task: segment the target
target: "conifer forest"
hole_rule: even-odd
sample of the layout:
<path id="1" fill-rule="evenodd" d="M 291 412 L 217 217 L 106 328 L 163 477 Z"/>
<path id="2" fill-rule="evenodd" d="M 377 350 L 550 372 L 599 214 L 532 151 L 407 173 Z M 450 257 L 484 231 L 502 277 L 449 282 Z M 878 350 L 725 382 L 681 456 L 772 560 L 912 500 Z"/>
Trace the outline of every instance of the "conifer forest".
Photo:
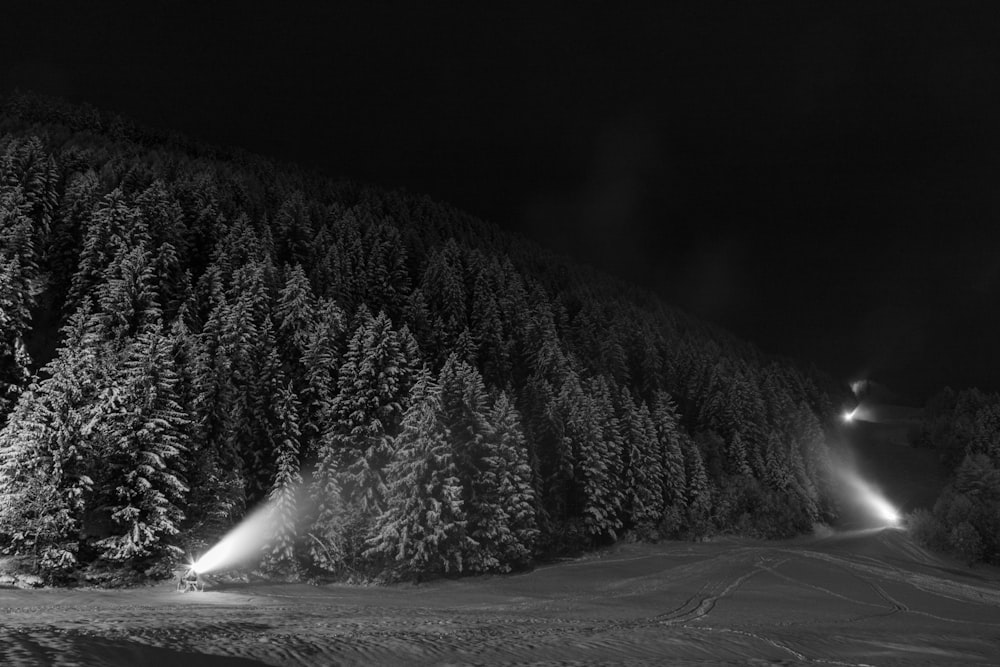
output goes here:
<path id="1" fill-rule="evenodd" d="M 425 196 L 336 180 L 237 150 L 199 144 L 176 134 L 143 128 L 114 114 L 27 94 L 12 94 L 0 109 L 0 550 L 50 581 L 60 583 L 97 569 L 127 572 L 138 579 L 163 576 L 189 555 L 202 552 L 254 508 L 268 501 L 281 525 L 260 554 L 261 570 L 292 578 L 411 579 L 518 570 L 545 559 L 629 540 L 695 539 L 723 533 L 766 538 L 796 535 L 837 517 L 828 440 L 846 391 L 818 370 L 769 354 L 634 287 Z"/>

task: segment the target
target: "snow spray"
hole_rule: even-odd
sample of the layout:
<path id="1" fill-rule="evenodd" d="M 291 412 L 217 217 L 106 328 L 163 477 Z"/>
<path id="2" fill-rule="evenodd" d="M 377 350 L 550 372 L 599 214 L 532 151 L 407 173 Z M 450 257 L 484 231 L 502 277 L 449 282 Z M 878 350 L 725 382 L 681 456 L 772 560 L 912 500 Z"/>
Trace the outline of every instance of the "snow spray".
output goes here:
<path id="1" fill-rule="evenodd" d="M 278 503 L 275 499 L 264 503 L 248 514 L 245 518 L 191 565 L 195 573 L 202 574 L 227 570 L 250 562 L 258 556 L 282 526 L 282 515 L 276 511 Z M 301 498 L 301 493 L 299 488 L 295 494 Z"/>
<path id="2" fill-rule="evenodd" d="M 859 475 L 856 471 L 845 468 L 840 468 L 838 474 L 845 485 L 854 503 L 864 509 L 869 518 L 883 527 L 898 527 L 901 518 L 897 509 L 876 489 Z"/>
<path id="3" fill-rule="evenodd" d="M 231 569 L 258 554 L 267 543 L 273 533 L 273 508 L 267 503 L 253 511 L 202 556 L 192 564 L 192 568 L 198 575 L 220 570 Z"/>

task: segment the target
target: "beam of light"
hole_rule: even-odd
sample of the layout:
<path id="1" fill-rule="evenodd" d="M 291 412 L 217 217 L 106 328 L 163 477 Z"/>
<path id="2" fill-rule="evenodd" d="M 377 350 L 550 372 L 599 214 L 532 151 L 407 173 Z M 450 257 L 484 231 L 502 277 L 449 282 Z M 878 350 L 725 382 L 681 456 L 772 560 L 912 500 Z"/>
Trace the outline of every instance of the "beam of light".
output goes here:
<path id="1" fill-rule="evenodd" d="M 885 423 L 884 416 L 879 406 L 862 399 L 852 410 L 845 410 L 842 416 L 843 421 L 847 423 L 857 423 L 861 422 L 872 423 Z"/>
<path id="2" fill-rule="evenodd" d="M 899 525 L 901 517 L 897 509 L 877 490 L 855 472 L 848 470 L 840 470 L 841 477 L 854 495 L 853 499 L 867 511 L 871 518 L 879 522 L 882 526 L 895 527 Z"/>
<path id="3" fill-rule="evenodd" d="M 274 531 L 274 514 L 272 504 L 265 504 L 248 515 L 216 544 L 192 564 L 192 569 L 198 574 L 230 569 L 257 556 L 273 535 Z"/>

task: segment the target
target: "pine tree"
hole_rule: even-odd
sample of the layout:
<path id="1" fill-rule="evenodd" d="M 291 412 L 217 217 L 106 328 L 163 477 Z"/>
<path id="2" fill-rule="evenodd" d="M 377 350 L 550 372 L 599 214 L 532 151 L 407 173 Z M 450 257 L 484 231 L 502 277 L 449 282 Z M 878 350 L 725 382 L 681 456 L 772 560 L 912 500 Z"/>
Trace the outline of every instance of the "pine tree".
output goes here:
<path id="1" fill-rule="evenodd" d="M 497 300 L 498 281 L 492 274 L 493 269 L 483 268 L 475 277 L 473 290 L 472 305 L 470 310 L 471 332 L 477 344 L 477 362 L 482 371 L 485 381 L 493 385 L 503 385 L 509 375 L 510 369 L 509 349 L 505 340 L 506 328 L 501 318 L 501 310 Z"/>
<path id="2" fill-rule="evenodd" d="M 371 226 L 365 234 L 364 242 L 367 249 L 365 268 L 366 303 L 373 307 L 384 311 L 393 318 L 402 315 L 410 289 L 410 279 L 406 264 L 407 260 L 407 253 L 399 232 L 395 227 L 382 221 Z"/>
<path id="3" fill-rule="evenodd" d="M 193 465 L 192 500 L 196 514 L 204 517 L 201 523 L 192 527 L 192 533 L 208 532 L 206 536 L 215 540 L 214 530 L 220 531 L 245 508 L 245 467 L 235 435 L 243 418 L 238 401 L 234 360 L 241 342 L 233 325 L 231 308 L 222 294 L 218 294 L 201 334 L 197 336 L 191 372 L 195 392 L 192 400 L 195 440 L 200 443 Z M 207 486 L 217 490 L 207 494 Z"/>
<path id="4" fill-rule="evenodd" d="M 0 188 L 17 188 L 23 193 L 28 207 L 27 213 L 39 235 L 39 250 L 46 244 L 53 216 L 58 204 L 58 190 L 60 182 L 60 175 L 53 157 L 47 153 L 41 139 L 37 135 L 24 138 L 14 138 L 7 143 L 0 159 Z"/>
<path id="5" fill-rule="evenodd" d="M 321 475 L 333 470 L 341 470 L 350 473 L 344 481 L 344 491 L 351 498 L 357 500 L 367 514 L 381 510 L 384 491 L 382 469 L 391 457 L 391 439 L 398 429 L 411 379 L 409 364 L 402 351 L 399 337 L 384 312 L 376 317 L 363 317 L 349 344 L 345 360 L 338 374 L 338 393 L 333 402 L 331 411 L 332 421 L 330 431 L 325 437 L 319 466 Z"/>
<path id="6" fill-rule="evenodd" d="M 345 530 L 362 539 L 370 521 L 384 508 L 385 488 L 385 467 L 392 458 L 393 439 L 399 429 L 413 375 L 413 362 L 408 357 L 408 332 L 395 332 L 384 312 L 373 318 L 365 308 L 361 310 L 343 362 L 337 374 L 337 393 L 331 400 L 324 429 L 318 440 L 316 467 L 311 479 L 309 494 L 318 503 L 311 527 L 313 559 L 328 569 L 340 568 L 342 557 L 354 558 L 357 548 L 353 537 L 345 543 Z M 345 508 L 352 517 L 349 526 L 345 522 Z"/>
<path id="7" fill-rule="evenodd" d="M 683 439 L 683 449 L 686 463 L 688 524 L 688 528 L 697 536 L 705 535 L 709 528 L 709 519 L 712 507 L 711 488 L 702 457 L 697 444 L 688 438 Z"/>
<path id="8" fill-rule="evenodd" d="M 0 435 L 0 527 L 7 553 L 29 557 L 44 573 L 58 573 L 76 565 L 87 500 L 94 487 L 93 433 L 95 420 L 94 406 L 106 372 L 96 356 L 97 338 L 89 302 L 85 302 L 64 329 L 64 344 L 44 370 L 46 377 L 23 394 Z"/>
<path id="9" fill-rule="evenodd" d="M 337 392 L 337 377 L 342 358 L 343 335 L 346 327 L 344 314 L 334 301 L 328 299 L 321 302 L 316 309 L 316 316 L 308 332 L 301 363 L 305 371 L 305 385 L 301 392 L 303 403 L 303 454 L 310 459 L 314 458 L 318 450 L 320 438 L 326 423 L 331 419 L 332 402 Z"/>
<path id="10" fill-rule="evenodd" d="M 0 425 L 15 405 L 18 396 L 30 379 L 30 358 L 25 347 L 23 337 L 27 296 L 20 282 L 21 274 L 19 262 L 16 258 L 10 261 L 0 258 Z"/>
<path id="11" fill-rule="evenodd" d="M 274 446 L 276 454 L 276 474 L 268 497 L 272 511 L 271 520 L 277 529 L 267 548 L 266 561 L 268 567 L 275 570 L 296 569 L 294 558 L 297 535 L 298 511 L 298 494 L 302 481 L 299 458 L 301 433 L 299 423 L 300 404 L 289 382 L 279 393 L 276 409 L 281 426 Z"/>
<path id="12" fill-rule="evenodd" d="M 275 316 L 278 324 L 277 331 L 280 352 L 284 368 L 300 381 L 297 376 L 304 372 L 300 365 L 308 344 L 308 340 L 315 316 L 315 300 L 307 277 L 301 266 L 297 264 L 286 270 L 287 278 L 284 286 L 279 294 L 275 308 Z"/>
<path id="13" fill-rule="evenodd" d="M 38 234 L 29 216 L 30 207 L 19 186 L 0 186 L 0 425 L 8 412 L 12 409 L 18 395 L 29 379 L 31 361 L 24 344 L 24 339 L 31 326 L 32 312 L 40 289 Z"/>
<path id="14" fill-rule="evenodd" d="M 526 446 L 518 414 L 506 394 L 501 392 L 493 404 L 488 419 L 493 428 L 492 433 L 495 443 L 496 465 L 498 482 L 496 504 L 506 513 L 506 527 L 511 539 L 500 540 L 499 559 L 505 566 L 515 567 L 526 565 L 531 559 L 538 535 L 535 507 L 535 494 L 532 485 L 532 471 L 529 464 Z"/>
<path id="15" fill-rule="evenodd" d="M 315 233 L 308 203 L 302 192 L 297 190 L 291 193 L 276 213 L 273 225 L 276 237 L 278 241 L 277 256 L 281 261 L 300 262 L 306 259 L 310 253 L 310 245 L 313 241 Z"/>
<path id="16" fill-rule="evenodd" d="M 439 376 L 441 419 L 447 429 L 462 488 L 468 535 L 477 546 L 475 550 L 465 556 L 466 567 L 471 572 L 509 571 L 511 565 L 525 562 L 528 545 L 520 541 L 529 538 L 533 527 L 533 507 L 524 505 L 533 501 L 530 485 L 530 469 L 526 465 L 526 455 L 514 415 L 505 397 L 497 416 L 502 420 L 503 433 L 499 433 L 489 417 L 486 391 L 481 377 L 475 368 L 452 354 L 444 365 Z M 513 450 L 520 444 L 522 451 Z M 518 517 L 516 526 L 512 516 Z"/>
<path id="17" fill-rule="evenodd" d="M 658 392 L 655 399 L 652 415 L 657 434 L 657 438 L 662 456 L 662 465 L 664 473 L 664 500 L 667 507 L 673 506 L 681 508 L 686 505 L 685 490 L 687 486 L 684 455 L 681 448 L 681 438 L 679 420 L 674 402 L 667 392 Z"/>
<path id="18" fill-rule="evenodd" d="M 73 276 L 67 306 L 71 310 L 77 307 L 96 285 L 106 280 L 105 273 L 116 257 L 136 249 L 147 249 L 149 245 L 148 228 L 139 211 L 129 204 L 121 190 L 117 189 L 103 197 L 96 207 L 86 229 L 83 233 L 83 243 L 77 271 Z"/>
<path id="19" fill-rule="evenodd" d="M 140 247 L 134 248 L 121 247 L 103 273 L 102 278 L 95 291 L 98 304 L 101 310 L 102 336 L 106 341 L 113 341 L 118 349 L 125 344 L 127 339 L 161 319 L 162 313 L 156 288 L 156 276 L 147 251 Z"/>
<path id="20" fill-rule="evenodd" d="M 464 557 L 477 546 L 466 534 L 466 519 L 462 500 L 463 490 L 446 428 L 439 418 L 441 409 L 439 391 L 427 374 L 415 383 L 410 396 L 410 406 L 404 418 L 402 430 L 396 439 L 393 457 L 387 469 L 387 489 L 385 509 L 377 516 L 369 541 L 369 555 L 386 559 L 400 576 L 422 576 L 462 572 L 465 567 Z"/>
<path id="21" fill-rule="evenodd" d="M 98 451 L 103 463 L 100 476 L 96 479 L 94 503 L 105 511 L 113 524 L 113 534 L 94 543 L 108 561 L 126 562 L 169 553 L 182 554 L 166 541 L 178 533 L 183 516 L 180 508 L 188 489 L 179 474 L 182 458 L 188 450 L 185 429 L 189 421 L 178 402 L 176 392 L 178 379 L 169 348 L 169 340 L 152 328 L 139 333 L 124 355 L 120 376 L 113 378 L 104 395 L 109 411 L 95 426 Z"/>
<path id="22" fill-rule="evenodd" d="M 620 399 L 620 417 L 626 453 L 624 482 L 625 498 L 625 512 L 641 536 L 648 537 L 654 536 L 664 513 L 663 496 L 664 475 L 655 426 L 645 403 L 636 404 L 627 390 L 623 390 Z"/>
<path id="23" fill-rule="evenodd" d="M 99 179 L 92 169 L 83 166 L 80 173 L 69 173 L 66 179 L 65 189 L 50 238 L 50 244 L 48 253 L 52 276 L 52 291 L 61 297 L 67 294 L 73 275 L 78 264 L 80 250 L 82 246 L 84 229 L 88 229 L 94 208 L 101 196 Z M 65 303 L 61 305 L 64 312 L 68 311 Z M 62 156 L 61 162 L 66 162 L 66 156 Z"/>
<path id="24" fill-rule="evenodd" d="M 454 347 L 461 333 L 468 328 L 466 296 L 462 267 L 461 250 L 452 238 L 443 247 L 436 250 L 430 256 L 422 278 L 421 289 L 426 299 L 432 322 L 433 341 L 431 351 L 434 357 L 443 361 Z"/>

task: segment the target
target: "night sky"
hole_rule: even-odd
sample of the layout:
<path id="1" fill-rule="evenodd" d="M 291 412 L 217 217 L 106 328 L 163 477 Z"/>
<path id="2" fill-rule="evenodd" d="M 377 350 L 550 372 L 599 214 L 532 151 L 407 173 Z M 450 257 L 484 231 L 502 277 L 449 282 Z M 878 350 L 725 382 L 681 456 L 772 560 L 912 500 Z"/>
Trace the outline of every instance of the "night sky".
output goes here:
<path id="1" fill-rule="evenodd" d="M 811 360 L 845 381 L 864 375 L 919 398 L 944 385 L 1000 390 L 1000 10 L 993 3 L 934 3 L 688 3 L 683 7 L 622 11 L 619 3 L 498 3 L 502 11 L 471 10 L 460 3 L 315 3 L 308 11 L 283 2 L 250 11 L 175 3 L 29 3 L 5 16 L 0 56 L 0 92 L 20 87 L 121 112 L 144 124 L 180 130 L 196 138 L 305 164 L 329 174 L 430 194 L 559 251 L 655 290 L 672 302 L 774 352 Z"/>

